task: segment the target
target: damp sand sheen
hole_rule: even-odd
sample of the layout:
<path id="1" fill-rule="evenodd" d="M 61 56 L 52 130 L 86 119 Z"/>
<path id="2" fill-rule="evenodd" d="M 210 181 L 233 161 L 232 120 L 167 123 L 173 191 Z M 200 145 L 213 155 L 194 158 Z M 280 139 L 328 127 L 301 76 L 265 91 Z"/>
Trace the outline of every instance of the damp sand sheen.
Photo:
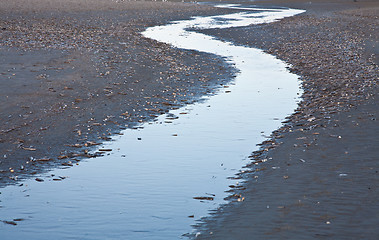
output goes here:
<path id="1" fill-rule="evenodd" d="M 248 156 L 254 151 L 258 149 L 257 144 L 265 140 L 265 136 L 281 126 L 281 121 L 295 110 L 301 92 L 298 76 L 290 74 L 285 63 L 258 49 L 235 45 L 195 31 L 195 30 L 239 27 L 272 22 L 304 12 L 303 10 L 285 9 L 265 9 L 253 7 L 242 7 L 238 5 L 220 5 L 218 7 L 238 9 L 242 12 L 218 16 L 196 17 L 189 20 L 171 22 L 167 25 L 152 27 L 143 32 L 144 37 L 170 44 L 174 47 L 204 52 L 224 57 L 228 63 L 233 64 L 238 72 L 227 87 L 218 89 L 214 96 L 206 97 L 197 103 L 173 110 L 149 123 L 144 123 L 137 128 L 124 130 L 121 136 L 114 136 L 112 141 L 103 143 L 99 148 L 113 149 L 110 153 L 102 157 L 81 161 L 79 165 L 66 169 L 55 169 L 45 174 L 36 176 L 45 181 L 39 182 L 29 178 L 19 184 L 0 189 L 0 220 L 5 222 L 0 224 L 0 240 L 15 239 L 102 239 L 177 239 L 186 238 L 185 234 L 195 231 L 192 226 L 219 206 L 225 202 L 229 185 L 239 185 L 238 180 L 227 179 L 235 175 L 249 161 Z M 65 177 L 62 181 L 53 181 L 58 176 Z"/>

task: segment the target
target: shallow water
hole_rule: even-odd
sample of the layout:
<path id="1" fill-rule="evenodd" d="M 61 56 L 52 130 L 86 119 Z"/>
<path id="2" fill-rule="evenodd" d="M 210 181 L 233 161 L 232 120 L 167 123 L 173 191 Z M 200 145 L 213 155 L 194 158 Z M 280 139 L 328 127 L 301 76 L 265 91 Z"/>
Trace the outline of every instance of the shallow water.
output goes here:
<path id="1" fill-rule="evenodd" d="M 217 95 L 208 97 L 204 101 L 172 111 L 169 115 L 161 116 L 154 122 L 144 124 L 138 129 L 126 129 L 121 136 L 115 136 L 113 141 L 105 143 L 99 148 L 109 148 L 113 150 L 106 156 L 81 162 L 76 166 L 66 169 L 56 169 L 42 176 L 45 182 L 38 182 L 33 179 L 24 181 L 22 186 L 9 186 L 1 190 L 0 220 L 13 221 L 18 225 L 0 224 L 0 239 L 178 239 L 184 234 L 192 231 L 191 225 L 224 202 L 225 192 L 230 184 L 239 184 L 234 180 L 227 179 L 248 163 L 247 157 L 265 137 L 280 126 L 284 117 L 291 113 L 296 106 L 300 90 L 297 76 L 288 72 L 284 63 L 259 50 L 240 46 L 218 40 L 200 33 L 184 30 L 190 27 L 201 29 L 234 27 L 273 21 L 302 12 L 297 10 L 282 9 L 259 11 L 245 9 L 243 13 L 211 17 L 197 17 L 190 20 L 178 21 L 165 26 L 159 26 L 147 29 L 143 34 L 148 37 L 182 48 L 203 51 L 223 56 L 240 71 L 229 86 L 222 87 Z M 214 200 L 199 201 L 192 197 L 214 197 Z M 62 181 L 53 181 L 59 176 L 66 176 Z M 229 5 L 225 7 L 239 7 Z"/>

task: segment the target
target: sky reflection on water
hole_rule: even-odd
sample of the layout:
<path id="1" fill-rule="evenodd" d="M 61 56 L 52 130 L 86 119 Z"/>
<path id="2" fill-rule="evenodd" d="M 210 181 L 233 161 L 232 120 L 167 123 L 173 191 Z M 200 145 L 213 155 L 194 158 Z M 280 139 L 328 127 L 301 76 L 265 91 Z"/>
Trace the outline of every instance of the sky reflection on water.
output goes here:
<path id="1" fill-rule="evenodd" d="M 7 239 L 179 239 L 183 233 L 192 232 L 191 225 L 224 202 L 228 186 L 237 182 L 226 178 L 232 176 L 248 162 L 247 157 L 265 137 L 280 126 L 280 122 L 296 108 L 300 88 L 297 76 L 286 71 L 286 64 L 259 50 L 240 46 L 214 39 L 203 34 L 185 30 L 189 27 L 208 28 L 245 26 L 279 19 L 301 13 L 300 10 L 283 9 L 272 11 L 248 11 L 243 13 L 212 17 L 197 17 L 190 20 L 178 21 L 168 25 L 150 28 L 142 34 L 148 37 L 171 44 L 177 47 L 207 52 L 223 56 L 240 71 L 229 85 L 219 90 L 219 94 L 208 98 L 204 101 L 169 112 L 178 119 L 167 119 L 167 115 L 161 116 L 154 122 L 143 124 L 141 129 L 128 129 L 122 132 L 125 135 L 113 137 L 114 141 L 104 143 L 100 148 L 112 148 L 112 152 L 103 157 L 83 161 L 77 166 L 67 169 L 56 169 L 42 176 L 46 181 L 26 180 L 22 186 L 9 186 L 1 190 L 1 198 L 0 220 L 24 219 L 15 222 L 19 225 L 0 224 L 0 239 Z M 192 197 L 214 197 L 214 201 L 198 201 Z M 61 181 L 54 181 L 52 175 L 68 177 Z M 215 18 L 223 20 L 221 25 Z"/>

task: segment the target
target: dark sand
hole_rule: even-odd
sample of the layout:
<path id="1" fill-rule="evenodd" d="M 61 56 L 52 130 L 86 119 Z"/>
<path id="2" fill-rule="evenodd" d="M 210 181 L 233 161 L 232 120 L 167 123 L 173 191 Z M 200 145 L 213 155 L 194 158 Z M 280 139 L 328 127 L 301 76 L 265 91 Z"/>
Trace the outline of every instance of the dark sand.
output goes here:
<path id="1" fill-rule="evenodd" d="M 206 32 L 241 44 L 261 48 L 292 64 L 291 70 L 301 76 L 305 93 L 297 111 L 252 157 L 253 164 L 235 177 L 246 181 L 239 190 L 230 190 L 231 203 L 222 207 L 197 227 L 201 233 L 198 237 L 206 239 L 310 239 L 317 238 L 340 239 L 375 239 L 379 234 L 378 202 L 378 143 L 377 104 L 378 58 L 372 53 L 378 53 L 379 14 L 377 2 L 337 0 L 333 1 L 267 0 L 256 4 L 284 6 L 306 9 L 308 13 L 271 24 Z M 210 92 L 233 75 L 233 70 L 213 56 L 175 49 L 140 37 L 138 33 L 146 27 L 196 15 L 219 14 L 228 10 L 176 3 L 126 2 L 92 0 L 70 1 L 47 0 L 29 1 L 4 1 L 0 2 L 0 179 L 0 187 L 19 179 L 55 166 L 73 164 L 82 157 L 91 157 L 86 152 L 90 147 L 122 129 L 153 118 L 169 109 L 193 101 Z"/>
<path id="2" fill-rule="evenodd" d="M 71 1 L 46 0 L 31 1 L 1 1 L 0 8 L 0 186 L 58 165 L 70 166 L 82 157 L 94 157 L 87 153 L 88 149 L 123 129 L 135 126 L 137 123 L 150 120 L 172 108 L 184 105 L 212 92 L 220 84 L 230 79 L 234 70 L 225 64 L 223 60 L 217 57 L 192 51 L 184 51 L 143 38 L 140 34 L 146 27 L 164 23 L 171 20 L 188 18 L 193 15 L 213 14 L 221 10 L 208 7 L 182 3 L 124 2 L 93 0 Z"/>
<path id="3" fill-rule="evenodd" d="M 370 239 L 374 240 L 378 238 L 379 188 L 378 155 L 377 116 L 378 100 L 368 102 L 346 112 L 336 113 L 329 122 L 322 127 L 310 130 L 300 131 L 297 126 L 292 133 L 286 132 L 281 135 L 283 138 L 276 140 L 274 144 L 280 144 L 263 155 L 254 158 L 258 163 L 252 168 L 244 169 L 247 173 L 239 175 L 246 181 L 241 190 L 232 190 L 232 203 L 221 208 L 205 220 L 205 224 L 200 224 L 201 234 L 195 239 Z M 243 199 L 242 203 L 237 201 Z"/>
<path id="4" fill-rule="evenodd" d="M 200 239 L 377 239 L 379 235 L 379 156 L 377 83 L 379 78 L 377 51 L 379 46 L 379 2 L 327 1 L 312 1 L 312 4 L 299 1 L 267 1 L 271 4 L 307 9 L 307 13 L 272 24 L 219 31 L 207 31 L 207 33 L 234 41 L 234 42 L 264 49 L 291 64 L 291 70 L 302 77 L 304 91 L 303 100 L 296 111 L 285 123 L 284 127 L 273 133 L 272 138 L 263 144 L 260 150 L 251 155 L 252 163 L 235 176 L 244 183 L 230 189 L 230 204 L 223 206 L 197 226 L 198 233 L 192 237 Z"/>

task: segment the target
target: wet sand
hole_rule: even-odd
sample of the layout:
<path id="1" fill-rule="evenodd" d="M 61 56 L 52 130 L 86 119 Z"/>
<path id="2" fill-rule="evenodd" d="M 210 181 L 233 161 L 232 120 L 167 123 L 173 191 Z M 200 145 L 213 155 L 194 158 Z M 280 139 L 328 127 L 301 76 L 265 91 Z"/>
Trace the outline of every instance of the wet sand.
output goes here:
<path id="1" fill-rule="evenodd" d="M 241 190 L 231 190 L 231 204 L 225 206 L 218 210 L 197 227 L 199 234 L 196 239 L 346 239 L 376 239 L 378 235 L 378 218 L 379 206 L 377 200 L 379 195 L 378 184 L 379 178 L 378 165 L 377 108 L 378 100 L 360 105 L 355 109 L 335 114 L 330 122 L 319 128 L 310 130 L 288 132 L 281 134 L 282 138 L 275 141 L 276 148 L 254 158 L 257 163 L 253 168 L 244 169 L 246 173 L 240 175 L 242 179 L 247 181 Z M 266 148 L 272 147 L 266 144 Z"/>
<path id="2" fill-rule="evenodd" d="M 290 70 L 301 76 L 305 93 L 297 111 L 252 157 L 253 164 L 235 177 L 247 180 L 244 186 L 231 189 L 231 204 L 222 207 L 198 227 L 200 234 L 196 237 L 207 239 L 267 239 L 298 238 L 374 239 L 378 234 L 378 174 L 377 102 L 378 58 L 371 53 L 378 53 L 378 3 L 362 1 L 295 1 L 268 0 L 257 4 L 283 6 L 306 9 L 306 14 L 271 24 L 228 30 L 206 32 L 238 43 L 263 49 L 292 65 Z M 69 1 L 57 6 L 51 4 L 54 0 L 40 0 L 38 5 L 19 0 L 0 2 L 0 99 L 2 103 L 0 110 L 0 187 L 53 166 L 70 165 L 73 157 L 93 157 L 86 153 L 88 148 L 124 128 L 149 119 L 172 108 L 195 100 L 232 76 L 234 70 L 214 56 L 176 49 L 141 38 L 137 33 L 146 27 L 195 15 L 219 14 L 228 10 L 178 3 L 123 2 L 81 1 L 79 5 Z"/>
<path id="3" fill-rule="evenodd" d="M 196 227 L 198 231 L 192 237 L 198 239 L 357 239 L 376 239 L 378 235 L 379 207 L 377 200 L 379 196 L 378 131 L 377 115 L 378 111 L 377 84 L 379 77 L 377 54 L 379 35 L 378 27 L 379 7 L 378 3 L 352 3 L 348 2 L 336 3 L 320 3 L 316 1 L 311 4 L 295 0 L 293 4 L 280 2 L 281 5 L 308 10 L 306 14 L 283 20 L 273 24 L 206 33 L 229 39 L 239 43 L 264 49 L 291 64 L 290 70 L 301 76 L 304 91 L 303 100 L 296 111 L 272 137 L 262 144 L 262 148 L 251 155 L 252 163 L 235 176 L 243 183 L 229 190 L 231 203 L 220 208 Z"/>
<path id="4" fill-rule="evenodd" d="M 98 0 L 78 1 L 56 1 L 42 0 L 35 2 L 21 1 L 1 1 L 0 6 L 0 102 L 0 157 L 0 185 L 17 182 L 20 178 L 38 173 L 51 167 L 72 165 L 73 158 L 94 157 L 86 153 L 88 149 L 123 129 L 153 118 L 172 109 L 198 99 L 204 95 L 212 93 L 217 86 L 231 78 L 234 70 L 225 64 L 221 58 L 210 55 L 175 49 L 167 45 L 144 38 L 140 34 L 146 27 L 164 23 L 176 19 L 186 19 L 193 15 L 203 15 L 226 11 L 187 3 L 103 1 Z"/>

